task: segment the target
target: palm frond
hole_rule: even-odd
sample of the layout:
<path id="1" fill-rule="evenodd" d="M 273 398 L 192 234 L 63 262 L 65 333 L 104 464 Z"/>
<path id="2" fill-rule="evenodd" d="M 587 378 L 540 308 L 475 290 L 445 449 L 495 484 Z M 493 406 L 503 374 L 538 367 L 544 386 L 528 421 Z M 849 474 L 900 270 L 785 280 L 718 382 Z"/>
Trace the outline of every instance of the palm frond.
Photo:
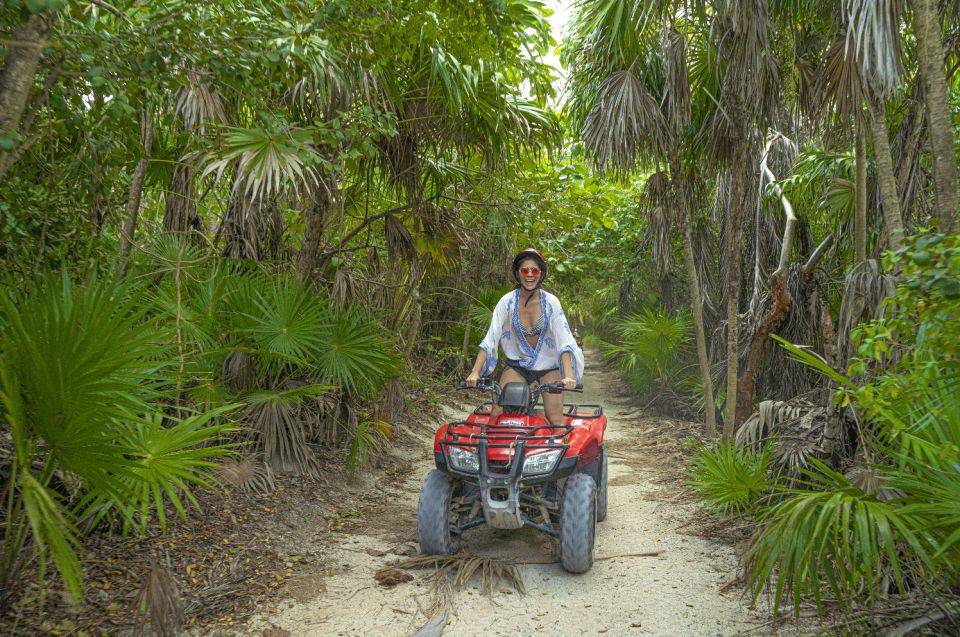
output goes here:
<path id="1" fill-rule="evenodd" d="M 878 95 L 886 95 L 898 89 L 903 71 L 902 59 L 903 55 L 901 34 L 901 0 L 844 0 L 842 9 L 847 25 L 846 48 L 859 63 L 862 76 Z"/>
<path id="2" fill-rule="evenodd" d="M 212 87 L 203 74 L 196 70 L 188 70 L 187 75 L 187 83 L 178 90 L 175 96 L 174 112 L 181 122 L 184 129 L 188 131 L 195 131 L 203 136 L 208 125 L 226 124 L 227 118 L 223 98 L 217 89 Z"/>
<path id="3" fill-rule="evenodd" d="M 261 289 L 253 289 L 252 306 L 243 310 L 250 323 L 241 332 L 251 337 L 259 349 L 260 355 L 268 359 L 267 363 L 272 366 L 286 362 L 291 362 L 300 366 L 309 366 L 316 360 L 325 346 L 326 336 L 326 326 L 330 320 L 329 310 L 322 298 L 298 283 L 283 279 Z"/>
<path id="4" fill-rule="evenodd" d="M 598 98 L 592 110 L 584 119 L 583 138 L 588 157 L 600 170 L 611 169 L 620 173 L 630 172 L 643 162 L 653 163 L 666 146 L 667 125 L 656 101 L 652 98 L 640 78 L 630 68 L 610 74 L 601 84 Z"/>
<path id="5" fill-rule="evenodd" d="M 317 367 L 322 379 L 334 383 L 350 392 L 364 393 L 374 391 L 398 370 L 398 359 L 391 342 L 380 327 L 372 318 L 353 308 L 336 314 L 326 326 L 321 350 L 317 357 Z"/>
<path id="6" fill-rule="evenodd" d="M 765 445 L 757 452 L 725 442 L 712 448 L 704 446 L 699 449 L 690 471 L 688 484 L 707 507 L 726 517 L 748 514 L 756 511 L 763 496 L 767 495 L 776 483 L 770 476 L 772 445 Z"/>
<path id="7" fill-rule="evenodd" d="M 895 585 L 902 590 L 904 586 L 903 572 L 906 559 L 900 547 L 909 547 L 916 555 L 924 554 L 920 540 L 905 512 L 894 501 L 881 501 L 876 494 L 865 493 L 844 476 L 816 460 L 812 460 L 805 489 L 782 489 L 779 495 L 783 499 L 769 509 L 762 519 L 762 530 L 756 535 L 746 556 L 747 568 L 755 598 L 776 578 L 773 608 L 777 612 L 784 594 L 792 599 L 794 608 L 798 613 L 803 596 L 810 595 L 822 611 L 824 581 L 836 598 L 844 605 L 851 604 L 865 587 L 870 601 L 876 601 L 885 566 L 890 569 Z"/>
<path id="8" fill-rule="evenodd" d="M 313 145 L 312 132 L 290 127 L 281 127 L 273 131 L 262 128 L 249 128 L 227 127 L 222 149 L 200 158 L 202 163 L 206 164 L 201 176 L 205 177 L 214 172 L 218 180 L 229 165 L 235 165 L 238 177 L 235 181 L 236 187 L 241 188 L 254 200 L 279 194 L 288 187 L 297 192 L 319 186 L 315 165 L 322 162 Z"/>

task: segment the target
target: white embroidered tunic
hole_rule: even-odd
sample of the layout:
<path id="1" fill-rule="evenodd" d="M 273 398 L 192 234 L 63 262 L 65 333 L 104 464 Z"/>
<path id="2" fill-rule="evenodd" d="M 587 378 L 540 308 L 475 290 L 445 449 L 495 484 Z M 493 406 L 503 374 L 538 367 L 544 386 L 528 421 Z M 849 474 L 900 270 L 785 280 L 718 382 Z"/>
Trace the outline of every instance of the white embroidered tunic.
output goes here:
<path id="1" fill-rule="evenodd" d="M 562 352 L 570 352 L 574 377 L 578 382 L 582 377 L 584 361 L 582 350 L 577 346 L 561 305 L 556 296 L 543 290 L 538 291 L 543 322 L 536 345 L 532 347 L 523 335 L 524 331 L 519 317 L 520 289 L 518 288 L 502 296 L 494 310 L 490 327 L 480 346 L 486 353 L 486 362 L 480 375 L 486 376 L 493 372 L 498 360 L 498 346 L 502 349 L 506 358 L 518 361 L 521 367 L 528 370 L 548 370 L 560 368 L 562 374 L 561 356 Z"/>

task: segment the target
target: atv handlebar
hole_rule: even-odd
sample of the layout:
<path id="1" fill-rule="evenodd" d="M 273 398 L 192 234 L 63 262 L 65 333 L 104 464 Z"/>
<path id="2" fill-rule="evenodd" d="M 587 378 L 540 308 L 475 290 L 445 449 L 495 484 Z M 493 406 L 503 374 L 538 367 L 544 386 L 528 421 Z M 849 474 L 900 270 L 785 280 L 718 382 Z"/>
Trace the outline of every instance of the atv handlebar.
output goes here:
<path id="1" fill-rule="evenodd" d="M 556 381 L 551 383 L 540 384 L 532 390 L 531 397 L 531 405 L 536 404 L 540 396 L 545 393 L 556 394 L 568 391 L 582 392 L 583 388 L 582 383 L 577 383 L 576 387 L 572 389 L 568 389 L 564 386 L 562 381 Z M 456 389 L 476 389 L 482 391 L 492 391 L 494 394 L 494 402 L 499 402 L 501 387 L 496 381 L 490 378 L 482 378 L 477 381 L 476 387 L 468 387 L 465 381 L 461 381 L 456 384 Z"/>

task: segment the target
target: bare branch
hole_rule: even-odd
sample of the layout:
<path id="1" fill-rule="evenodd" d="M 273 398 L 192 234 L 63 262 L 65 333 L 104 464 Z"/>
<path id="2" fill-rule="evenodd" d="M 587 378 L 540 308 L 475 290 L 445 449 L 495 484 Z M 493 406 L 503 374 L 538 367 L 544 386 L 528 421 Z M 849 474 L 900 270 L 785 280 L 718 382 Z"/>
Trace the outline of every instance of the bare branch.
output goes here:
<path id="1" fill-rule="evenodd" d="M 770 150 L 774 143 L 781 139 L 788 143 L 793 143 L 779 132 L 773 132 L 768 138 L 760 163 L 761 170 L 780 199 L 786 216 L 784 233 L 778 267 L 772 276 L 776 277 L 781 273 L 785 271 L 789 264 L 795 230 L 798 220 L 789 199 L 783 194 L 783 190 L 776 182 L 776 177 L 768 166 L 767 162 Z"/>
<path id="2" fill-rule="evenodd" d="M 817 266 L 819 262 L 826 253 L 827 249 L 832 245 L 834 239 L 834 235 L 830 234 L 818 245 L 802 268 L 802 271 L 805 276 L 809 277 Z"/>

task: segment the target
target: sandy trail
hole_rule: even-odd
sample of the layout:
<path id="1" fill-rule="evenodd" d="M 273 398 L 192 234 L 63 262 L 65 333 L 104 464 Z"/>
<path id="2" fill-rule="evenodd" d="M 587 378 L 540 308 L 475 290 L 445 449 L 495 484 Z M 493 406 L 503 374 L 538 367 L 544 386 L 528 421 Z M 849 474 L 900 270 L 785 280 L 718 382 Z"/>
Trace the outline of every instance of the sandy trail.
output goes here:
<path id="1" fill-rule="evenodd" d="M 656 557 L 621 557 L 597 561 L 590 572 L 576 576 L 565 573 L 559 564 L 522 565 L 527 594 L 523 596 L 501 584 L 492 596 L 481 595 L 478 581 L 453 595 L 453 611 L 442 634 L 447 637 L 549 635 L 702 635 L 769 634 L 760 615 L 748 607 L 739 587 L 721 590 L 737 574 L 737 559 L 731 547 L 684 533 L 686 527 L 698 514 L 693 504 L 677 500 L 678 490 L 657 480 L 658 470 L 650 467 L 651 454 L 641 435 L 648 425 L 626 398 L 613 371 L 588 366 L 584 379 L 585 392 L 574 402 L 603 404 L 608 418 L 606 445 L 610 457 L 608 520 L 598 525 L 596 553 L 599 557 L 623 553 L 662 550 Z M 417 579 L 388 589 L 377 585 L 373 577 L 376 570 L 416 550 L 416 507 L 421 480 L 433 466 L 431 443 L 426 439 L 406 452 L 414 470 L 391 484 L 378 485 L 389 504 L 349 533 L 335 533 L 335 544 L 323 548 L 324 571 L 302 582 L 295 597 L 280 604 L 276 611 L 258 616 L 251 627 L 258 632 L 269 627 L 281 628 L 291 636 L 410 636 L 427 621 L 426 611 L 435 599 L 430 571 L 410 571 Z M 556 542 L 533 530 L 499 531 L 482 526 L 464 533 L 463 548 L 478 555 L 531 560 L 557 559 Z M 678 454 L 673 458 L 656 458 L 661 462 L 681 461 Z"/>

